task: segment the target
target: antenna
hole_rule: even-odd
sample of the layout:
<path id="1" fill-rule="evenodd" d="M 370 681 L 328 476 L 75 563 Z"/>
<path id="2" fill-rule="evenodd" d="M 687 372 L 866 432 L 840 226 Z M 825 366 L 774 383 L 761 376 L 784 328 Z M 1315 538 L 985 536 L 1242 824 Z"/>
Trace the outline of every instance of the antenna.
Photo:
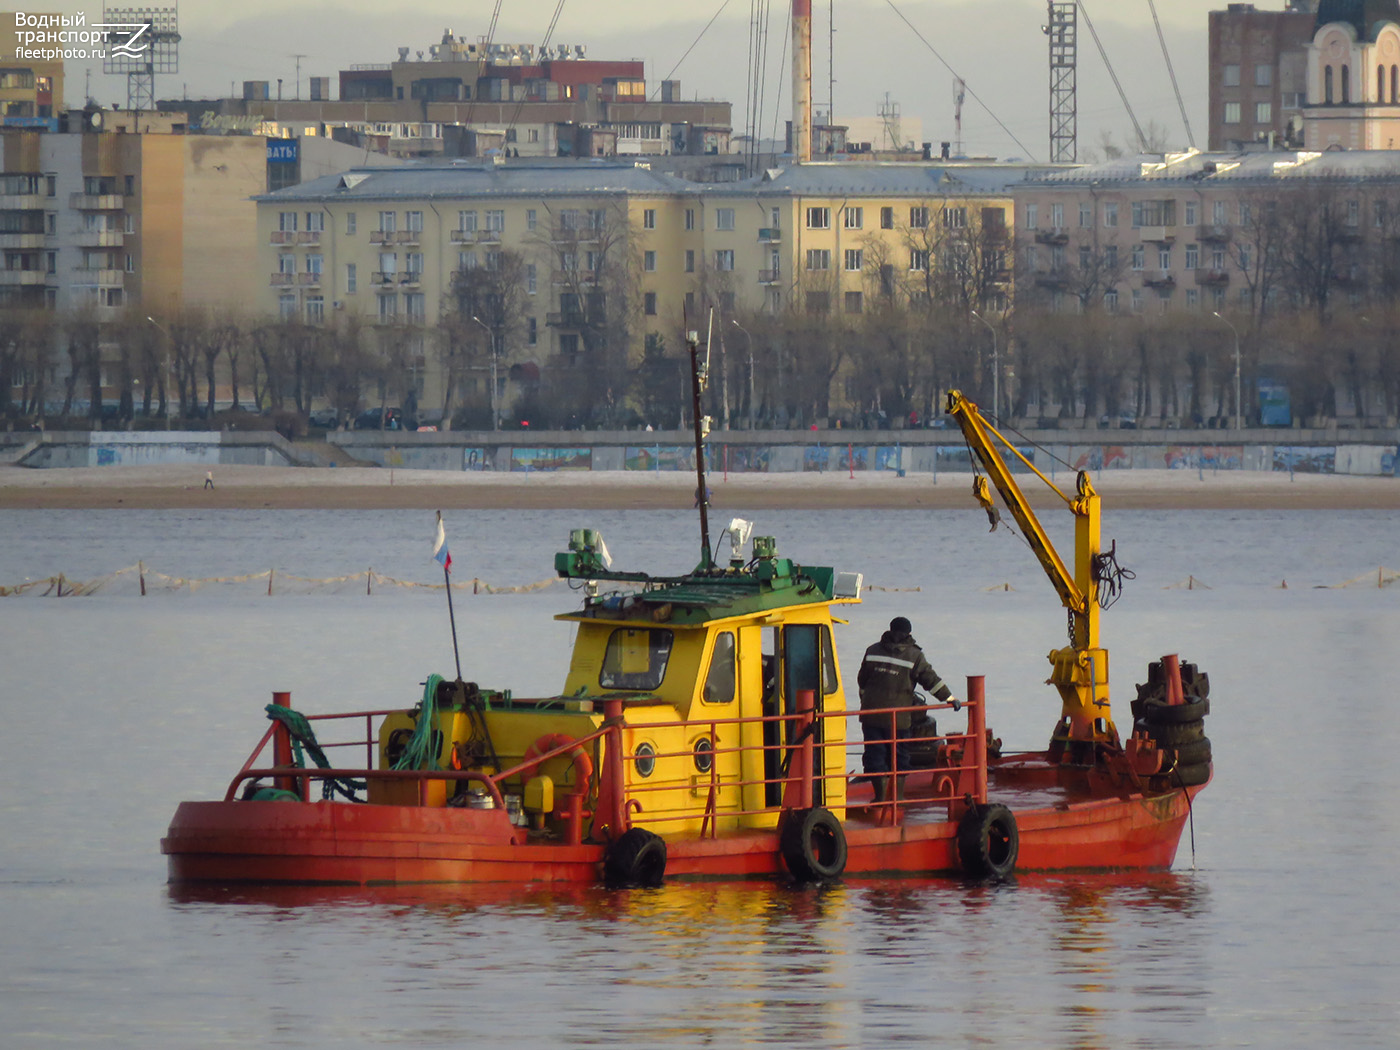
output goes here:
<path id="1" fill-rule="evenodd" d="M 133 112 L 155 108 L 155 73 L 178 73 L 178 6 L 164 7 L 103 7 L 103 22 L 92 27 L 105 29 L 103 67 L 104 74 L 126 74 L 128 83 L 127 108 Z"/>
<path id="2" fill-rule="evenodd" d="M 296 66 L 296 77 L 294 98 L 300 100 L 300 70 L 301 60 L 308 56 L 305 54 L 293 54 L 291 57 L 295 58 Z"/>
<path id="3" fill-rule="evenodd" d="M 877 110 L 878 116 L 882 119 L 886 136 L 889 142 L 888 148 L 893 151 L 901 151 L 903 143 L 900 124 L 900 103 L 891 101 L 889 92 L 886 92 L 884 101 Z"/>
<path id="4" fill-rule="evenodd" d="M 1041 27 L 1049 39 L 1050 103 L 1050 159 L 1052 163 L 1074 163 L 1077 157 L 1077 0 L 1048 0 L 1048 25 Z"/>

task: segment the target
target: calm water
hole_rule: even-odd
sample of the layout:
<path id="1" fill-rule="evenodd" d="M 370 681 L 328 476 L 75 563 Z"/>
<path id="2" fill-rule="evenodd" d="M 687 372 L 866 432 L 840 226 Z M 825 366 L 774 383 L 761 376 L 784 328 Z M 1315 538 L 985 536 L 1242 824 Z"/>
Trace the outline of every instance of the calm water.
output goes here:
<path id="1" fill-rule="evenodd" d="M 7 730 L 0 739 L 0 1047 L 271 1047 L 652 1046 L 1400 1047 L 1400 908 L 1392 886 L 1400 861 L 1400 719 L 1394 654 L 1400 623 L 1400 587 L 1316 589 L 1400 563 L 1400 512 L 1108 514 L 1105 531 L 1137 578 L 1104 620 L 1120 721 L 1148 660 L 1176 651 L 1211 672 L 1217 779 L 1199 799 L 1174 872 L 1148 877 L 1027 877 L 990 889 L 948 881 L 851 882 L 819 890 L 762 885 L 669 885 L 656 891 L 490 887 L 385 896 L 314 891 L 196 896 L 168 889 L 158 843 L 178 799 L 218 797 L 262 730 L 270 691 L 288 688 L 303 711 L 413 703 L 427 672 L 451 673 L 451 645 L 441 591 L 260 595 L 257 585 L 142 598 L 121 589 L 77 600 L 0 599 L 0 696 Z M 893 614 L 905 614 L 943 675 L 987 674 L 992 725 L 1010 747 L 1041 747 L 1057 712 L 1043 655 L 1063 642 L 1064 617 L 1024 545 L 974 512 L 803 513 L 758 518 L 789 557 L 863 572 L 872 590 L 838 637 L 849 682 L 861 651 Z M 0 585 L 60 572 L 81 580 L 143 561 L 156 572 L 201 578 L 259 571 L 323 578 L 366 569 L 431 583 L 431 515 L 415 512 L 0 512 Z M 505 585 L 542 580 L 572 525 L 600 526 L 620 566 L 680 571 L 698 554 L 691 519 L 678 514 L 476 513 L 448 520 L 458 572 Z M 458 598 L 465 675 L 525 692 L 553 692 L 562 681 L 570 630 L 548 618 L 574 604 L 559 586 L 536 594 Z M 1211 589 L 1165 589 L 1192 576 Z"/>

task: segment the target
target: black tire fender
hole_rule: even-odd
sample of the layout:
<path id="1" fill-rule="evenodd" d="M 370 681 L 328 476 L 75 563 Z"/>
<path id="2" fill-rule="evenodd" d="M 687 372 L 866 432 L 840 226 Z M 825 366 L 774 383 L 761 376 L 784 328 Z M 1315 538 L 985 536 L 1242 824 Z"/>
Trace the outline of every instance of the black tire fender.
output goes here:
<path id="1" fill-rule="evenodd" d="M 1147 732 L 1161 747 L 1177 748 L 1183 745 L 1206 739 L 1203 721 L 1197 721 L 1178 724 L 1167 723 L 1161 724 L 1142 721 L 1135 723 L 1134 730 Z"/>
<path id="2" fill-rule="evenodd" d="M 604 873 L 606 884 L 615 887 L 657 887 L 663 884 L 667 859 L 667 848 L 664 839 L 652 832 L 641 828 L 631 828 L 607 847 L 604 858 Z"/>
<path id="3" fill-rule="evenodd" d="M 1172 706 L 1164 701 L 1150 700 L 1145 701 L 1142 706 L 1142 717 L 1145 722 L 1156 724 L 1180 724 L 1202 720 L 1210 711 L 1210 702 L 1208 698 L 1195 698 L 1187 697 L 1184 703 Z"/>
<path id="4" fill-rule="evenodd" d="M 960 861 L 965 872 L 972 877 L 982 879 L 1004 879 L 1014 871 L 1019 851 L 1019 836 L 1014 814 L 1003 804 L 972 805 L 960 820 L 957 835 L 957 844 Z"/>
<path id="5" fill-rule="evenodd" d="M 1212 759 L 1212 750 L 1210 741 L 1207 737 L 1198 740 L 1178 745 L 1174 748 L 1175 758 L 1178 766 L 1188 766 L 1209 763 Z"/>
<path id="6" fill-rule="evenodd" d="M 817 807 L 787 812 L 779 836 L 779 846 L 785 865 L 794 879 L 801 883 L 820 881 L 838 878 L 844 871 L 848 855 L 848 848 L 842 824 L 828 809 Z"/>
<path id="7" fill-rule="evenodd" d="M 1178 765 L 1170 774 L 1171 782 L 1184 787 L 1196 786 L 1207 783 L 1211 776 L 1212 764 L 1209 760 L 1198 764 Z"/>

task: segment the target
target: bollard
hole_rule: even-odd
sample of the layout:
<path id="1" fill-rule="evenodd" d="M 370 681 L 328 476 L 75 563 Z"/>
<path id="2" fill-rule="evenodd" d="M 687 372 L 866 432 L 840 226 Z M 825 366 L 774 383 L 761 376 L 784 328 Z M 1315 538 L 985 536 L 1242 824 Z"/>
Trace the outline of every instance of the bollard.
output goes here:
<path id="1" fill-rule="evenodd" d="M 1167 704 L 1175 706 L 1184 704 L 1184 693 L 1180 674 L 1179 659 L 1177 654 L 1163 655 L 1161 660 L 1167 688 Z"/>
<path id="2" fill-rule="evenodd" d="M 974 801 L 978 804 L 986 804 L 988 777 L 987 735 L 985 705 L 985 677 L 980 675 L 967 677 L 968 732 L 974 771 Z"/>
<path id="3" fill-rule="evenodd" d="M 273 750 L 273 766 L 280 768 L 294 766 L 294 757 L 291 736 L 285 724 L 278 720 L 274 725 Z M 289 777 L 274 777 L 274 786 L 279 789 L 294 792 L 304 801 L 306 801 L 305 778 Z M 278 706 L 291 708 L 290 692 L 273 691 L 272 702 Z"/>

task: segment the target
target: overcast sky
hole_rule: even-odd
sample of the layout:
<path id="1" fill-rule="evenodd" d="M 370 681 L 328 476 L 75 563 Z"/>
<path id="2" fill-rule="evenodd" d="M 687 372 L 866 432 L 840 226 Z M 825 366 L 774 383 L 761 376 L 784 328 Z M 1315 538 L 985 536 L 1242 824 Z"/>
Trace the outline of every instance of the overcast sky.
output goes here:
<path id="1" fill-rule="evenodd" d="M 887 93 L 905 115 L 922 118 L 924 140 L 954 139 L 953 75 L 900 17 L 901 13 L 968 85 L 961 134 L 967 154 L 1048 160 L 1048 57 L 1044 0 L 814 0 L 815 99 L 824 110 L 828 96 L 829 14 L 835 5 L 835 107 L 838 118 L 874 114 Z M 425 51 L 448 28 L 471 41 L 487 33 L 493 0 L 423 0 L 403 5 L 377 0 L 343 0 L 333 5 L 287 4 L 282 0 L 185 0 L 180 5 L 180 73 L 157 79 L 157 97 L 225 96 L 245 79 L 283 81 L 284 98 L 296 95 L 296 52 L 302 53 L 300 91 L 305 98 L 311 75 L 332 76 L 352 63 L 391 62 L 400 46 Z M 736 132 L 745 124 L 750 3 L 745 0 L 566 0 L 551 42 L 587 45 L 589 58 L 642 58 L 650 89 L 674 72 L 686 97 L 723 98 L 733 103 Z M 1086 0 L 1085 5 L 1140 123 L 1163 126 L 1174 144 L 1187 145 L 1188 136 L 1159 45 L 1148 0 Z M 1208 0 L 1156 0 L 1195 142 L 1205 145 L 1207 11 L 1225 6 Z M 1120 141 L 1131 138 L 1131 122 L 1081 16 L 1078 89 L 1080 151 L 1096 149 L 1105 133 Z M 499 42 L 542 43 L 557 0 L 504 0 L 495 39 Z M 772 130 L 776 92 L 782 90 L 780 121 L 788 118 L 787 68 L 782 68 L 788 4 L 774 0 L 763 127 Z M 125 102 L 125 79 L 105 76 L 93 71 L 92 92 L 102 103 Z M 83 66 L 69 64 L 69 103 L 82 102 Z M 1260 8 L 1282 8 L 1282 0 L 1260 0 Z M 100 21 L 99 8 L 92 7 L 87 20 Z M 35 3 L 30 11 L 56 6 Z"/>

